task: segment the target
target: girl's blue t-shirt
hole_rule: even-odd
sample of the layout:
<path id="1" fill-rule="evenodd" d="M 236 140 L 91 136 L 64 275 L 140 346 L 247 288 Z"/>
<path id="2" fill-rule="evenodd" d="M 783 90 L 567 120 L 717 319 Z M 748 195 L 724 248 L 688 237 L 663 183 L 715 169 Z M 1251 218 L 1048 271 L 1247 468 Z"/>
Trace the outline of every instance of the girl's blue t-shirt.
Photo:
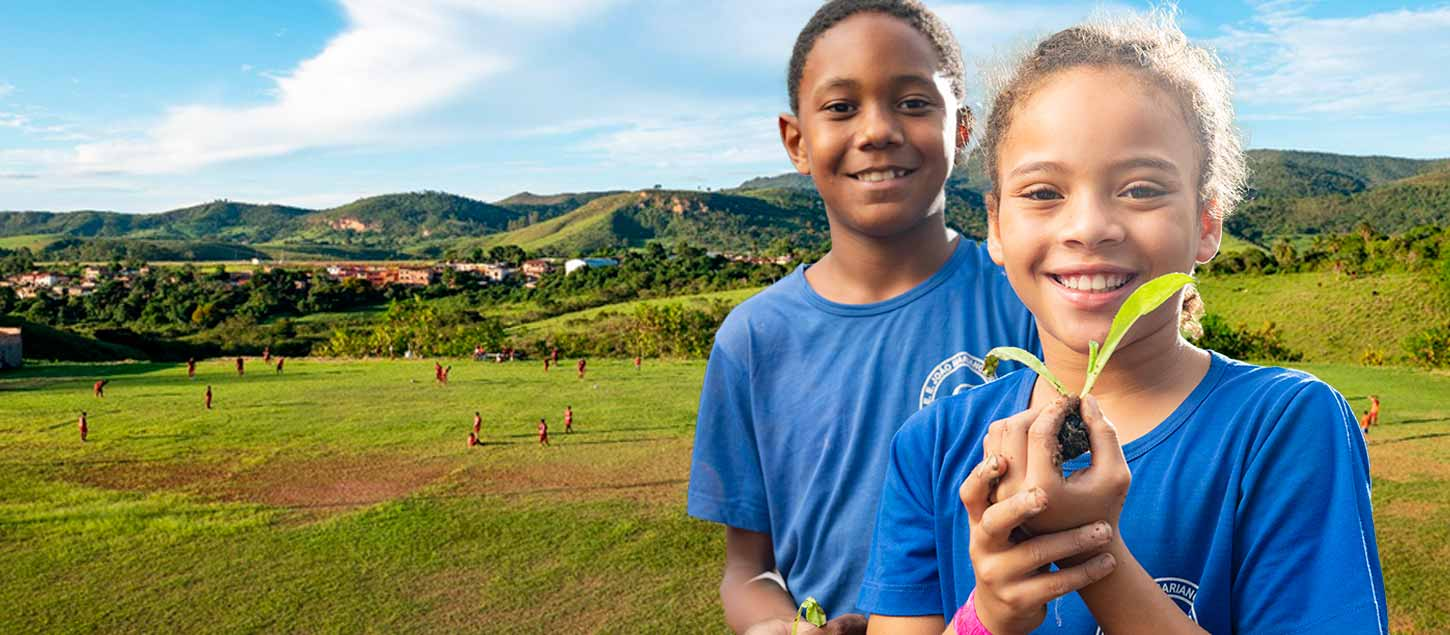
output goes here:
<path id="1" fill-rule="evenodd" d="M 835 303 L 817 294 L 805 280 L 805 266 L 738 306 L 719 328 L 706 370 L 698 414 L 686 511 L 695 517 L 771 536 L 775 561 L 797 603 L 814 596 L 831 616 L 852 612 L 863 574 L 892 436 L 909 417 L 925 405 L 984 381 L 981 358 L 996 344 L 1040 350 L 1034 321 L 982 244 L 962 238 L 950 259 L 931 277 L 905 293 L 880 303 L 854 305 Z"/>
<path id="2" fill-rule="evenodd" d="M 1365 444 L 1349 405 L 1336 390 L 1304 372 L 1247 364 L 1213 353 L 1209 372 L 1181 405 L 1152 431 L 1122 447 L 1133 477 L 1118 529 L 1129 550 L 1179 608 L 1210 633 L 1387 633 L 1385 596 L 1371 513 L 1369 463 Z M 990 423 L 1027 409 L 1036 374 L 1022 370 L 923 409 L 904 425 L 894 439 L 870 557 L 858 604 L 873 615 L 951 615 L 966 601 L 975 581 L 969 554 L 968 521 L 957 490 L 983 456 L 981 440 Z M 1050 605 L 1046 620 L 1034 633 L 1096 634 L 1098 627 L 1080 596 L 1073 592 Z M 1063 465 L 1066 473 L 1088 466 L 1087 454 Z"/>

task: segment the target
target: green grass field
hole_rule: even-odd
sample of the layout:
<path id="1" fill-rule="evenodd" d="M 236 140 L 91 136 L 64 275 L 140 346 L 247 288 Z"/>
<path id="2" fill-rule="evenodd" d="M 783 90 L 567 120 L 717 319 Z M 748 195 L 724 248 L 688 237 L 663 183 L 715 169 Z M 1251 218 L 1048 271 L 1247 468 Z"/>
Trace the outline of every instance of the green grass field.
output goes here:
<path id="1" fill-rule="evenodd" d="M 177 366 L 154 364 L 41 364 L 0 376 L 0 632 L 237 632 L 724 632 L 716 595 L 724 543 L 717 527 L 688 518 L 682 511 L 702 362 L 648 362 L 637 372 L 625 361 L 591 360 L 587 379 L 530 365 L 455 361 L 450 386 L 433 385 L 432 362 L 295 360 L 279 377 L 255 362 L 241 378 L 222 360 L 204 361 L 194 382 Z M 1395 632 L 1443 633 L 1450 625 L 1445 588 L 1450 570 L 1450 374 L 1317 364 L 1303 366 L 1338 387 L 1361 410 L 1369 393 L 1382 396 L 1385 416 L 1370 438 L 1378 532 Z M 475 409 L 484 415 L 483 447 L 467 449 L 464 442 Z M 75 417 L 81 408 L 90 412 L 90 442 L 77 440 Z M 553 446 L 536 445 L 537 418 L 548 417 Z M 576 430 L 564 435 L 560 415 L 567 404 L 576 411 Z M 112 378 L 103 400 L 91 396 L 90 385 L 98 377 Z M 216 410 L 205 411 L 201 394 L 208 383 L 214 387 Z"/>

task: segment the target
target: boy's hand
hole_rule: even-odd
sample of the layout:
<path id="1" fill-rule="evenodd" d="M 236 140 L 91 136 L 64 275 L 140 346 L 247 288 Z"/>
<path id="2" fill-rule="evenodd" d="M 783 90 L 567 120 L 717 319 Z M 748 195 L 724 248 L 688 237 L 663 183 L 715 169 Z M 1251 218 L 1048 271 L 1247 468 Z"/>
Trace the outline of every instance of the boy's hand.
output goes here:
<path id="1" fill-rule="evenodd" d="M 1101 554 L 1082 563 L 1053 572 L 1046 567 L 1053 562 L 1099 550 L 1111 541 L 1112 529 L 1104 521 L 1015 542 L 1012 538 L 1013 530 L 1048 507 L 1048 497 L 1041 489 L 1031 488 L 989 505 L 987 499 L 993 483 L 1007 470 L 1006 460 L 990 454 L 966 479 L 960 489 L 960 496 L 968 513 L 970 544 L 969 551 L 976 580 L 975 604 L 979 620 L 995 635 L 1026 633 L 1040 625 L 1046 615 L 1046 603 L 1106 577 L 1117 566 L 1111 554 Z"/>
<path id="2" fill-rule="evenodd" d="M 1095 398 L 1090 395 L 1082 399 L 1081 414 L 1088 431 L 1091 447 L 1091 465 L 1063 479 L 1061 466 L 1057 461 L 1057 432 L 1074 400 L 1064 396 L 1043 409 L 1026 411 L 992 424 L 984 440 L 984 456 L 1001 455 L 1012 464 L 1026 469 L 1013 469 L 1001 477 L 995 487 L 991 500 L 1003 500 L 1031 488 L 1041 489 L 1053 503 L 1049 507 L 1026 521 L 1023 526 L 1032 534 L 1041 534 L 1080 526 L 1104 519 L 1115 529 L 1131 482 L 1131 476 L 1113 425 L 1103 414 Z"/>
<path id="3" fill-rule="evenodd" d="M 804 620 L 800 621 L 796 635 L 865 635 L 867 626 L 867 620 L 864 616 L 855 614 L 845 614 L 826 622 L 824 627 L 819 628 Z M 741 635 L 790 635 L 792 626 L 792 620 L 777 619 L 757 624 L 745 631 Z"/>

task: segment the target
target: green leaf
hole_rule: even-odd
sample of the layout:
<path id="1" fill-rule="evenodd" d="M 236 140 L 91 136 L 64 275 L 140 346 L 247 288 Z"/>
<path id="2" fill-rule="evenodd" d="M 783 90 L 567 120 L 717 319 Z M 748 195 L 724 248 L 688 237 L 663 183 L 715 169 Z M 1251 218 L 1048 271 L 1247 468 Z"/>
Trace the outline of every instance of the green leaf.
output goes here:
<path id="1" fill-rule="evenodd" d="M 1062 385 L 1045 365 L 1045 364 L 1030 352 L 1020 348 L 1012 347 L 997 347 L 988 351 L 984 365 L 984 373 L 990 378 L 994 377 L 998 361 L 1003 359 L 1022 363 L 1050 383 L 1059 393 L 1067 394 Z"/>
<path id="2" fill-rule="evenodd" d="M 1106 340 L 1095 356 L 1090 345 L 1090 363 L 1081 395 L 1087 394 L 1119 343 L 1134 323 L 1140 318 L 1150 313 L 1188 284 L 1195 282 L 1192 276 L 1181 273 L 1170 273 L 1151 280 L 1138 288 L 1126 299 L 1115 316 Z"/>
<path id="3" fill-rule="evenodd" d="M 1099 353 L 1099 344 L 1095 341 L 1089 340 L 1089 351 L 1087 368 L 1093 368 Z"/>
<path id="4" fill-rule="evenodd" d="M 808 622 L 819 628 L 824 626 L 826 622 L 826 615 L 824 610 L 813 596 L 808 596 L 798 609 L 795 619 L 792 624 L 791 635 L 796 635 L 801 618 L 803 613 Z"/>

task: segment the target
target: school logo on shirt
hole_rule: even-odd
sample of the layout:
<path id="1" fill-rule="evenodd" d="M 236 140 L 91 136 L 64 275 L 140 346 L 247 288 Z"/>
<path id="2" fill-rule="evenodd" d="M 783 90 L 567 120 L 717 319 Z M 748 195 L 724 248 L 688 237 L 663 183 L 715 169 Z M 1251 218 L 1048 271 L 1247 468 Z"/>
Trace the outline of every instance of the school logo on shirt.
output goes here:
<path id="1" fill-rule="evenodd" d="M 1167 596 L 1172 599 L 1179 608 L 1196 624 L 1198 623 L 1194 603 L 1198 589 L 1198 584 L 1185 579 L 1171 577 L 1155 578 L 1155 581 Z M 1104 635 L 1100 627 L 1097 631 L 1097 635 Z"/>
<path id="2" fill-rule="evenodd" d="M 919 397 L 919 409 L 924 408 L 935 400 L 945 387 L 949 389 L 948 395 L 956 394 L 966 389 L 989 381 L 983 373 L 984 361 L 966 352 L 959 352 L 938 364 L 929 374 L 924 383 Z"/>

